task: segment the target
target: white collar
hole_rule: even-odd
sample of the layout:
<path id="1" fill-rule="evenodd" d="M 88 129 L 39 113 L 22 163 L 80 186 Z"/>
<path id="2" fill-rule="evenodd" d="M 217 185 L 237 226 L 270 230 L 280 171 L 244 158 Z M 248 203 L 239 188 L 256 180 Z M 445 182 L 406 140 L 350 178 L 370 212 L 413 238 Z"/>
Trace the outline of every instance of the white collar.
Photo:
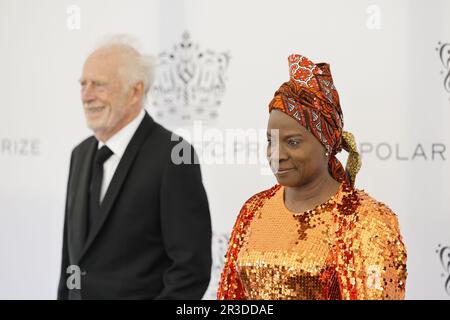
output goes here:
<path id="1" fill-rule="evenodd" d="M 98 149 L 105 145 L 116 155 L 120 158 L 122 157 L 127 147 L 138 127 L 142 121 L 145 115 L 144 107 L 142 108 L 139 114 L 131 121 L 124 127 L 115 134 L 104 143 L 99 140 Z"/>

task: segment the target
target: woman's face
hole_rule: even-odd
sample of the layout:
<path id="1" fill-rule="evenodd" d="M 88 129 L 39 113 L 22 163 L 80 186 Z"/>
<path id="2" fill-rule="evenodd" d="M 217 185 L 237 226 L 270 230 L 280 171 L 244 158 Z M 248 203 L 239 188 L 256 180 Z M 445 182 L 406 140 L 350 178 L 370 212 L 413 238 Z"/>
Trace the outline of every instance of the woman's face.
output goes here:
<path id="1" fill-rule="evenodd" d="M 299 187 L 308 184 L 318 177 L 322 176 L 328 172 L 328 159 L 325 154 L 325 148 L 309 131 L 288 115 L 278 110 L 273 110 L 270 114 L 267 132 L 268 139 L 267 156 L 270 164 L 279 183 L 280 184 L 287 187 Z"/>

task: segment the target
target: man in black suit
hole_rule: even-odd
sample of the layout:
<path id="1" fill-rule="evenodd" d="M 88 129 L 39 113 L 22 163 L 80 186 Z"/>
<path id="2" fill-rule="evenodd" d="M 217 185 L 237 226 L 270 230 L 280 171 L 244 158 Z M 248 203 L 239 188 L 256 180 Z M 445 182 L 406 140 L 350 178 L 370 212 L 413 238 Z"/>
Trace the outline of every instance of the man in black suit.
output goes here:
<path id="1" fill-rule="evenodd" d="M 63 239 L 62 262 L 58 294 L 58 299 L 201 299 L 209 283 L 211 266 L 211 223 L 207 197 L 202 183 L 200 168 L 193 149 L 186 141 L 176 139 L 172 133 L 155 122 L 143 108 L 143 103 L 152 81 L 154 63 L 131 46 L 120 40 L 107 43 L 92 53 L 85 62 L 81 79 L 81 96 L 88 126 L 95 134 L 79 144 L 72 152 L 67 190 Z M 180 164 L 180 159 L 191 159 Z"/>

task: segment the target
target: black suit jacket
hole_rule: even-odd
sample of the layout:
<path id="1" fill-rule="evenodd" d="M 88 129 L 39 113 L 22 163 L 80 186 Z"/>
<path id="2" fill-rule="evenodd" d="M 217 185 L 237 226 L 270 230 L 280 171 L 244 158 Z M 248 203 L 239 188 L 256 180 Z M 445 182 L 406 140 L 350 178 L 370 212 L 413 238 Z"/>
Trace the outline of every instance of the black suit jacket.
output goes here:
<path id="1" fill-rule="evenodd" d="M 207 198 L 202 182 L 199 164 L 176 164 L 171 161 L 172 150 L 179 151 L 183 145 L 184 157 L 194 160 L 195 154 L 193 147 L 183 140 L 171 141 L 172 133 L 158 124 L 146 113 L 122 157 L 102 202 L 100 216 L 87 235 L 88 209 L 88 193 L 92 160 L 97 148 L 97 140 L 92 136 L 81 143 L 72 151 L 66 201 L 61 272 L 57 299 L 200 299 L 208 286 L 211 268 L 211 224 Z M 69 265 L 77 265 L 81 270 L 81 290 L 67 288 L 67 278 L 72 275 L 66 272 Z"/>

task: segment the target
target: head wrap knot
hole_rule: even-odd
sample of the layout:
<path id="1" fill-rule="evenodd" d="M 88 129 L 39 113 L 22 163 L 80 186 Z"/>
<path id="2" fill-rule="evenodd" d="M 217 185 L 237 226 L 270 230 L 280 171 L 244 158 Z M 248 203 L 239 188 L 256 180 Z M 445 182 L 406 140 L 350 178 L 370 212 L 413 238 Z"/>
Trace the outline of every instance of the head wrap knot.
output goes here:
<path id="1" fill-rule="evenodd" d="M 280 88 L 275 92 L 274 97 L 269 105 L 269 112 L 275 109 L 282 111 L 293 118 L 313 134 L 324 146 L 329 157 L 328 167 L 331 175 L 339 182 L 346 182 L 354 186 L 356 175 L 361 166 L 361 160 L 357 150 L 353 135 L 343 130 L 343 116 L 337 91 L 334 85 L 329 65 L 325 63 L 314 64 L 311 60 L 301 55 L 293 54 L 288 57 L 289 65 L 290 80 L 282 84 Z M 343 149 L 349 152 L 346 171 L 335 155 Z"/>

